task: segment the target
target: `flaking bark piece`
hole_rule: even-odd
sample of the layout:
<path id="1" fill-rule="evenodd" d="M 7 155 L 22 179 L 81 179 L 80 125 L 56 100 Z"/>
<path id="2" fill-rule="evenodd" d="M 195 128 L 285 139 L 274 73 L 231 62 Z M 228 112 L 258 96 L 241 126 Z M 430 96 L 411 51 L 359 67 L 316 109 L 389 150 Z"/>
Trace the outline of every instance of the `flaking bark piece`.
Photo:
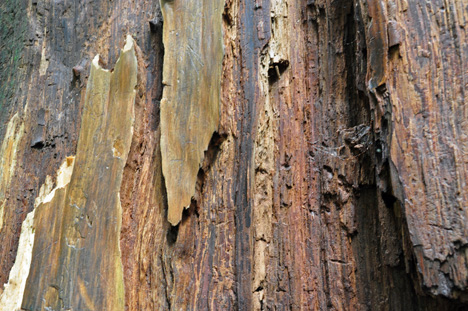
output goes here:
<path id="1" fill-rule="evenodd" d="M 163 80 L 164 88 L 161 103 L 161 143 L 162 165 L 168 199 L 168 220 L 172 225 L 176 225 L 181 221 L 183 208 L 188 208 L 195 191 L 195 186 L 198 172 L 204 158 L 204 152 L 208 147 L 211 137 L 218 127 L 219 119 L 220 85 L 223 55 L 222 30 L 222 15 L 224 2 L 220 0 L 212 0 L 200 2 L 185 0 L 166 1 L 162 0 L 161 4 L 164 22 L 163 33 L 163 39 L 165 50 L 163 73 Z"/>

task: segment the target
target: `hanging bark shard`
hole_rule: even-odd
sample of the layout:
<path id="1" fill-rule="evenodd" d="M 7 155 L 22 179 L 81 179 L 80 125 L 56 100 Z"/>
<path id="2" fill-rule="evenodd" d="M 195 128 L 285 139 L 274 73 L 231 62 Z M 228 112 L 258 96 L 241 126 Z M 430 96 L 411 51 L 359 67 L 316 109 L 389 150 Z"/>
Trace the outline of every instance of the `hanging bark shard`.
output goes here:
<path id="1" fill-rule="evenodd" d="M 128 35 L 127 42 L 113 72 L 100 68 L 98 56 L 94 59 L 87 87 L 82 122 L 73 172 L 69 184 L 54 191 L 49 198 L 37 207 L 34 220 L 35 234 L 32 263 L 26 286 L 22 308 L 26 310 L 50 309 L 57 310 L 124 310 L 124 286 L 119 243 L 122 212 L 119 192 L 122 179 L 123 170 L 129 150 L 133 133 L 135 90 L 137 79 L 137 64 L 133 39 Z M 66 158 L 66 165 L 73 162 L 72 158 Z"/>
<path id="2" fill-rule="evenodd" d="M 167 1 L 161 0 L 161 5 L 164 19 L 163 34 L 163 41 L 165 49 L 163 72 L 163 82 L 164 86 L 163 97 L 161 101 L 161 143 L 162 165 L 168 200 L 168 220 L 173 225 L 177 225 L 181 219 L 183 209 L 188 208 L 195 191 L 195 186 L 198 172 L 204 158 L 204 153 L 207 148 L 214 131 L 218 130 L 222 63 L 223 56 L 222 33 L 222 13 L 225 1 L 215 0 L 197 2 L 186 0 Z"/>

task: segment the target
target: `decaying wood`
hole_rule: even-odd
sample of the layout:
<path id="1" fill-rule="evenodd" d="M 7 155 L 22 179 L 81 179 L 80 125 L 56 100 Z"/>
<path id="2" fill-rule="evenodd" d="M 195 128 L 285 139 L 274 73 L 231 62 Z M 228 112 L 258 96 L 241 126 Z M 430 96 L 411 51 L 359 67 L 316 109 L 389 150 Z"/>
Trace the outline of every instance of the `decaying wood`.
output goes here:
<path id="1" fill-rule="evenodd" d="M 119 238 L 121 217 L 121 211 L 119 191 L 123 170 L 130 147 L 133 123 L 137 66 L 133 38 L 127 37 L 127 43 L 112 73 L 99 67 L 99 55 L 93 61 L 86 93 L 84 110 L 73 173 L 70 179 L 70 184 L 55 191 L 53 198 L 37 207 L 34 225 L 36 229 L 32 263 L 26 286 L 22 308 L 27 310 L 46 309 L 95 309 L 122 310 L 124 305 L 123 273 L 120 258 Z M 100 172 L 97 176 L 86 172 Z M 46 272 L 42 269 L 46 266 L 50 267 Z M 106 282 L 108 286 L 98 286 Z"/>
<path id="2" fill-rule="evenodd" d="M 467 99 L 467 32 L 465 26 L 467 15 L 467 1 L 450 1 L 444 4 L 437 2 L 422 4 L 408 1 L 407 6 L 395 7 L 391 18 L 402 28 L 403 40 L 393 53 L 389 68 L 393 78 L 388 84 L 388 100 L 391 117 L 388 146 L 389 165 L 392 171 L 391 179 L 393 192 L 397 198 L 396 204 L 405 216 L 408 230 L 407 237 L 411 242 L 411 251 L 419 273 L 421 287 L 433 294 L 447 297 L 467 299 L 468 273 L 467 265 L 468 225 L 467 219 L 468 203 L 468 135 L 468 111 L 465 106 Z M 430 28 L 422 26 L 421 21 L 431 24 Z"/>
<path id="3" fill-rule="evenodd" d="M 7 283 L 0 297 L 3 309 L 17 306 L 36 311 L 44 301 L 54 310 L 68 307 L 101 310 L 274 310 L 463 310 L 468 302 L 467 229 L 468 115 L 465 110 L 467 73 L 466 0 L 408 0 L 206 1 L 203 5 L 180 0 L 164 1 L 153 0 L 123 1 L 4 1 L 0 2 L 0 168 L 0 283 Z M 93 85 L 94 74 L 89 77 L 92 56 L 100 53 L 103 63 L 114 64 L 128 32 L 135 38 L 134 75 L 127 95 L 135 91 L 133 132 L 128 128 L 131 116 L 124 108 L 98 112 L 87 109 L 86 85 Z M 90 206 L 69 207 L 69 200 L 86 196 Z M 94 219 L 83 217 L 95 210 L 103 212 Z M 51 202 L 44 202 L 45 196 L 56 188 Z M 75 167 L 69 183 L 64 172 Z M 94 132 L 89 124 L 104 124 Z M 172 160 L 187 158 L 179 167 Z"/>
<path id="4" fill-rule="evenodd" d="M 188 0 L 168 1 L 162 0 L 161 4 L 164 23 L 163 32 L 163 41 L 165 49 L 163 72 L 163 79 L 164 89 L 161 104 L 161 143 L 162 165 L 166 186 L 168 205 L 168 221 L 175 226 L 180 222 L 184 208 L 188 208 L 194 195 L 198 172 L 202 165 L 205 153 L 214 131 L 218 129 L 219 119 L 220 83 L 223 56 L 222 35 L 222 10 L 224 1 L 220 0 L 204 1 L 200 3 Z"/>
<path id="5" fill-rule="evenodd" d="M 35 233 L 32 260 L 23 300 L 22 308 L 28 310 L 48 309 L 59 310 L 65 309 L 114 310 L 124 310 L 123 272 L 122 268 L 119 241 L 122 215 L 119 191 L 124 167 L 129 150 L 132 136 L 134 116 L 135 88 L 137 80 L 137 64 L 133 39 L 129 36 L 125 47 L 112 73 L 100 67 L 98 55 L 93 61 L 87 87 L 81 128 L 73 171 L 69 184 L 55 190 L 51 197 L 36 208 L 34 223 Z M 96 176 L 88 172 L 99 172 Z"/>

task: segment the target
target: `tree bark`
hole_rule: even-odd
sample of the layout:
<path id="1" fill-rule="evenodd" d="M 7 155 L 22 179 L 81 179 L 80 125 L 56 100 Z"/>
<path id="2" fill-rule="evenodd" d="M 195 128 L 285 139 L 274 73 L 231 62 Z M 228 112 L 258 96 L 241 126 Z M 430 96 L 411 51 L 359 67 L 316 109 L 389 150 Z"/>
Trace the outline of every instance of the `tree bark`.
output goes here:
<path id="1" fill-rule="evenodd" d="M 3 0 L 0 4 L 0 280 L 0 310 L 448 310 L 465 310 L 468 306 L 468 112 L 466 107 L 468 79 L 467 0 L 294 0 L 207 0 L 202 3 L 182 0 L 89 1 Z"/>

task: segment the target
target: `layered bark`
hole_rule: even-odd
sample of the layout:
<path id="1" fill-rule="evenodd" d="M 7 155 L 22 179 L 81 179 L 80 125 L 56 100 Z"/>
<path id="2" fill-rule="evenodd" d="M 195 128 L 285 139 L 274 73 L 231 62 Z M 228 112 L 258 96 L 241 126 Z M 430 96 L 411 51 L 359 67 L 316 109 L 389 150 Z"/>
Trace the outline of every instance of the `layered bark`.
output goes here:
<path id="1" fill-rule="evenodd" d="M 262 310 L 275 309 L 310 310 L 452 310 L 466 307 L 467 281 L 467 194 L 466 79 L 466 1 L 361 1 L 276 1 L 225 1 L 224 10 L 213 10 L 213 19 L 222 18 L 224 53 L 221 78 L 221 98 L 217 131 L 211 138 L 212 126 L 194 125 L 211 140 L 203 157 L 189 165 L 196 174 L 195 192 L 177 227 L 168 222 L 169 193 L 177 193 L 176 183 L 168 181 L 169 167 L 164 170 L 161 136 L 166 134 L 159 111 L 163 87 L 163 63 L 180 51 L 174 44 L 190 46 L 189 38 L 201 39 L 218 24 L 206 22 L 200 34 L 187 23 L 177 24 L 176 19 L 164 21 L 188 37 L 162 42 L 164 27 L 158 1 L 38 1 L 1 2 L 0 90 L 2 130 L 0 186 L 0 280 L 3 284 L 19 273 L 12 266 L 31 257 L 31 267 L 23 263 L 20 274 L 28 276 L 22 300 L 8 302 L 32 311 L 47 307 L 106 310 L 131 310 L 178 309 Z M 96 130 L 94 159 L 79 146 L 88 127 L 85 92 L 93 83 L 88 74 L 94 54 L 101 54 L 104 63 L 115 64 L 127 33 L 134 35 L 137 73 L 133 131 L 122 129 L 128 143 L 112 145 L 126 162 L 105 170 L 112 133 Z M 92 235 L 81 234 L 73 254 L 55 245 L 81 228 L 66 203 L 73 195 L 59 188 L 53 201 L 36 207 L 34 224 L 22 221 L 44 194 L 61 183 L 50 181 L 67 156 L 78 156 L 69 187 L 73 187 L 73 177 L 88 181 L 94 195 L 84 195 L 84 207 L 98 201 L 97 209 L 107 216 L 121 204 L 123 216 L 98 217 L 92 222 L 101 230 Z M 112 281 L 97 274 L 121 261 L 123 276 Z M 129 118 L 125 109 L 95 114 L 106 124 L 112 117 Z M 197 78 L 193 63 L 179 62 L 176 72 Z M 174 15 L 190 16 L 190 7 L 175 2 Z M 206 83 L 207 94 L 213 91 L 216 72 L 205 72 L 214 82 Z M 93 164 L 88 170 L 76 170 L 80 158 Z M 205 55 L 204 61 L 214 66 L 218 59 Z M 187 111 L 181 106 L 180 121 L 184 122 Z M 8 285 L 2 295 L 2 304 L 7 298 Z M 60 250 L 42 253 L 46 247 Z M 115 248 L 120 238 L 120 254 Z"/>

